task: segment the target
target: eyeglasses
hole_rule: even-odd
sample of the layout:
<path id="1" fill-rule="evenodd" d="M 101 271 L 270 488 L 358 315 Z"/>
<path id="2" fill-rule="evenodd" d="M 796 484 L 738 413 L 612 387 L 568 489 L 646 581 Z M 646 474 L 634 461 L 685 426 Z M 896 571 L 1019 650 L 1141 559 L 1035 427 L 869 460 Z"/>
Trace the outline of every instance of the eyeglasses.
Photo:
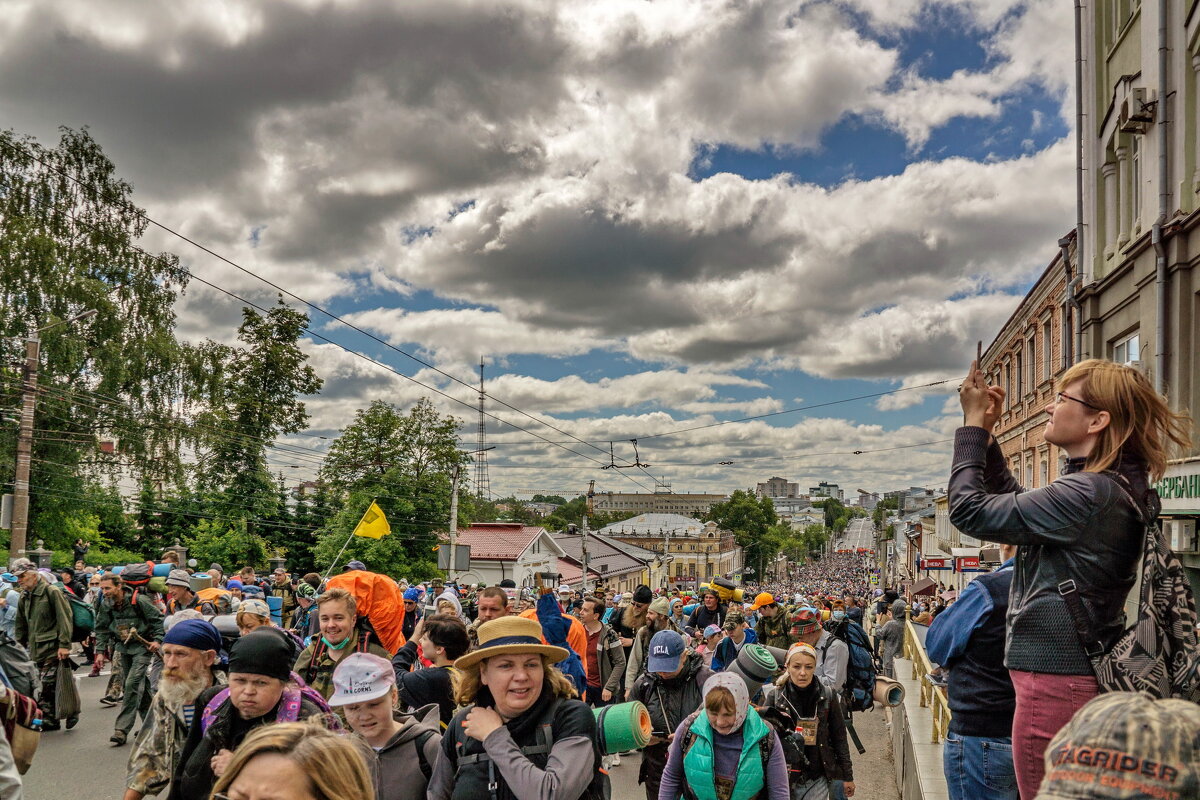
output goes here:
<path id="1" fill-rule="evenodd" d="M 1056 403 L 1061 404 L 1067 400 L 1072 400 L 1096 411 L 1102 411 L 1104 410 L 1086 401 L 1060 391 L 1056 395 Z"/>

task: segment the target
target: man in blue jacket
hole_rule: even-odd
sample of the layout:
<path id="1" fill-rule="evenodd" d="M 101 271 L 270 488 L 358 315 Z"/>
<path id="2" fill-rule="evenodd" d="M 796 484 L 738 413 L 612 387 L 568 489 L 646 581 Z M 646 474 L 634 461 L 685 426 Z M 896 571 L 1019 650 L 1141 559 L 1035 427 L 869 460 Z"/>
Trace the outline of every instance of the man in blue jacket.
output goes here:
<path id="1" fill-rule="evenodd" d="M 950 800 L 1019 800 L 1012 758 L 1012 726 L 1016 698 L 1008 671 L 1004 666 L 1005 624 L 1016 546 L 1001 545 L 1002 565 L 996 571 L 976 578 L 960 593 L 958 600 L 935 618 L 925 639 L 928 658 L 949 671 L 947 690 L 952 717 L 943 750 L 944 769 Z"/>

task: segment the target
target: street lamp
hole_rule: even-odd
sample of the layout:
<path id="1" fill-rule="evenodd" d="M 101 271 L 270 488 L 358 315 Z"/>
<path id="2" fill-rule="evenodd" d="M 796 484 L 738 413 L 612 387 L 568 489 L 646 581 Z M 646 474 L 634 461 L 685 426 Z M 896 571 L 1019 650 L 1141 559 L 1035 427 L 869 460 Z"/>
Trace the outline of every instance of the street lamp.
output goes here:
<path id="1" fill-rule="evenodd" d="M 37 376 L 40 357 L 40 334 L 60 325 L 72 324 L 94 316 L 98 311 L 90 309 L 66 319 L 51 323 L 36 329 L 32 336 L 25 340 L 26 354 L 22 387 L 22 405 L 16 449 L 16 465 L 14 481 L 12 522 L 9 558 L 19 557 L 25 552 L 28 524 L 29 494 L 29 482 L 31 467 L 34 419 L 37 391 Z"/>

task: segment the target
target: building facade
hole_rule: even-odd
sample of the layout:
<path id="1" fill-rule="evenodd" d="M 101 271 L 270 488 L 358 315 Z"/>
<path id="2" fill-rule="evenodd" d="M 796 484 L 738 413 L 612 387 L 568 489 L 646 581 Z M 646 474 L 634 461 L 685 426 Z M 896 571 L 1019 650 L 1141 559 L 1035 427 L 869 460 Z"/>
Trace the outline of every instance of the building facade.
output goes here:
<path id="1" fill-rule="evenodd" d="M 649 493 L 596 492 L 594 496 L 594 512 L 616 512 L 646 514 L 665 514 L 702 515 L 708 512 L 712 506 L 729 498 L 724 494 L 690 493 L 676 493 L 668 491 Z"/>
<path id="2" fill-rule="evenodd" d="M 1064 263 L 1060 250 L 984 352 L 981 368 L 988 377 L 988 382 L 1006 390 L 1005 403 L 995 434 L 1013 475 L 1022 486 L 1033 488 L 1046 486 L 1059 475 L 1061 456 L 1057 447 L 1044 441 L 1043 434 L 1047 419 L 1046 407 L 1053 399 L 1057 380 L 1066 368 L 1070 332 L 1069 317 L 1065 296 L 1070 264 Z M 1074 242 L 1073 233 L 1065 239 Z"/>
<path id="3" fill-rule="evenodd" d="M 756 495 L 760 498 L 796 498 L 800 496 L 799 486 L 798 482 L 789 482 L 786 478 L 772 477 L 768 481 L 757 484 Z"/>
<path id="4" fill-rule="evenodd" d="M 601 528 L 596 534 L 658 554 L 658 564 L 650 565 L 658 579 L 657 586 L 692 588 L 715 577 L 731 577 L 742 572 L 743 564 L 742 550 L 736 543 L 732 532 L 720 530 L 714 522 L 706 522 L 676 514 L 644 514 Z"/>
<path id="5" fill-rule="evenodd" d="M 1200 255 L 1200 3 L 1195 0 L 1167 0 L 1163 4 L 1121 0 L 1099 0 L 1083 5 L 1082 32 L 1083 74 L 1081 128 L 1083 135 L 1081 180 L 1084 201 L 1077 297 L 1079 305 L 1078 356 L 1106 358 L 1143 369 L 1176 410 L 1187 411 L 1196 419 L 1195 403 L 1200 397 L 1197 338 L 1200 333 L 1200 290 L 1194 268 Z M 1185 486 L 1200 473 L 1200 450 L 1194 449 L 1173 466 L 1169 479 Z M 1200 554 L 1194 541 L 1190 550 L 1178 550 L 1195 590 L 1200 591 Z M 1197 521 L 1197 515 L 1176 513 L 1163 522 Z M 1200 504 L 1192 503 L 1175 511 L 1195 511 Z"/>

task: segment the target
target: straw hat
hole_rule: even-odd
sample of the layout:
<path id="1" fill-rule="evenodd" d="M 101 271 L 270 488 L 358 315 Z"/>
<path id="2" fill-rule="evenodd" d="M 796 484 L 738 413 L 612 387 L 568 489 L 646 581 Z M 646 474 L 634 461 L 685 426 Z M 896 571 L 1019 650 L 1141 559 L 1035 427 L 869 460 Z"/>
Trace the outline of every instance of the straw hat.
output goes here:
<path id="1" fill-rule="evenodd" d="M 477 631 L 479 646 L 456 660 L 453 665 L 458 669 L 468 668 L 485 659 L 500 655 L 517 653 L 522 654 L 534 653 L 547 656 L 553 664 L 568 658 L 568 650 L 560 647 L 544 644 L 541 627 L 536 620 L 512 616 L 507 616 L 488 621 L 478 627 Z"/>

